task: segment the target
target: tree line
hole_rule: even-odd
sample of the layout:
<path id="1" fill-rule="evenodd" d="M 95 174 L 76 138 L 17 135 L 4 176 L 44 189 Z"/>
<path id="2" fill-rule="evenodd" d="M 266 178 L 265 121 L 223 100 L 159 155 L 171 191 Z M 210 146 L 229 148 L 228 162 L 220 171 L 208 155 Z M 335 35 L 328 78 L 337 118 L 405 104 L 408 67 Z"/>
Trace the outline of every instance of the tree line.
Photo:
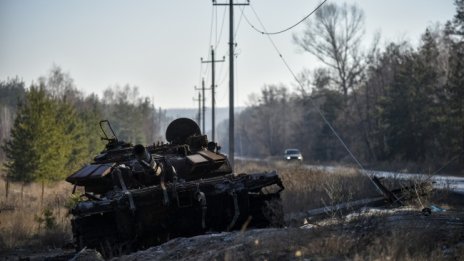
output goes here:
<path id="1" fill-rule="evenodd" d="M 430 27 L 425 30 L 417 47 L 405 41 L 388 43 L 381 48 L 377 36 L 370 48 L 364 48 L 364 12 L 355 5 L 328 3 L 316 12 L 313 20 L 307 23 L 303 31 L 295 34 L 293 38 L 295 45 L 318 58 L 324 66 L 299 73 L 293 92 L 289 86 L 269 84 L 250 99 L 250 105 L 236 117 L 236 154 L 249 157 L 280 156 L 286 148 L 299 148 L 308 162 L 323 163 L 335 162 L 354 163 L 344 146 L 364 165 L 377 165 L 398 166 L 405 163 L 412 163 L 423 166 L 427 172 L 445 166 L 464 167 L 464 0 L 455 0 L 457 14 L 443 26 Z M 63 179 L 89 160 L 103 148 L 98 122 L 103 119 L 109 119 L 119 138 L 134 143 L 148 144 L 162 138 L 161 132 L 168 120 L 164 111 L 155 108 L 150 99 L 140 95 L 136 87 L 128 85 L 108 88 L 101 98 L 94 94 L 85 95 L 78 89 L 70 75 L 55 66 L 49 74 L 27 88 L 24 82 L 17 78 L 0 81 L 0 162 L 4 162 L 5 178 L 10 181 L 47 183 Z M 218 128 L 219 142 L 227 152 L 227 124 L 223 123 Z"/>
<path id="2" fill-rule="evenodd" d="M 380 48 L 380 37 L 376 35 L 370 48 L 363 48 L 364 34 L 364 13 L 357 5 L 328 3 L 316 12 L 314 19 L 306 23 L 304 30 L 293 37 L 295 45 L 318 58 L 324 66 L 313 70 L 304 70 L 297 77 L 296 90 L 292 92 L 287 85 L 266 85 L 259 94 L 250 99 L 250 106 L 236 118 L 236 150 L 239 155 L 254 157 L 280 156 L 286 148 L 300 148 L 307 160 L 314 162 L 353 162 L 340 139 L 364 165 L 391 165 L 409 163 L 421 164 L 428 171 L 449 165 L 464 166 L 464 0 L 455 0 L 456 15 L 443 26 L 430 27 L 425 30 L 417 47 L 408 42 L 391 42 Z M 227 146 L 227 140 L 223 139 L 223 143 Z"/>
<path id="3" fill-rule="evenodd" d="M 25 185 L 31 182 L 47 183 L 62 180 L 90 160 L 103 149 L 104 144 L 101 138 L 102 134 L 99 128 L 99 121 L 103 119 L 109 119 L 119 139 L 134 143 L 148 144 L 161 139 L 161 125 L 166 123 L 166 116 L 164 110 L 156 109 L 149 98 L 140 96 L 138 88 L 127 85 L 123 87 L 117 86 L 105 90 L 102 99 L 95 94 L 85 95 L 78 90 L 69 74 L 63 72 L 60 67 L 54 66 L 48 76 L 39 78 L 38 82 L 26 89 L 24 82 L 16 78 L 0 82 L 0 135 L 2 146 L 0 156 L 5 168 L 7 182 L 21 182 Z"/>

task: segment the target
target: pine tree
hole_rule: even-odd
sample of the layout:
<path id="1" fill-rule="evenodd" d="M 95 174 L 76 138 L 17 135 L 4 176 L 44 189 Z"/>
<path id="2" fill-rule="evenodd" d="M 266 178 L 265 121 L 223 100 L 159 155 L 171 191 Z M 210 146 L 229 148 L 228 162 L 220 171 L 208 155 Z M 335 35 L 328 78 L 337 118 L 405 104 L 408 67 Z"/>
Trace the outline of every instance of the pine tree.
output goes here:
<path id="1" fill-rule="evenodd" d="M 76 109 L 76 107 L 70 103 L 69 104 L 65 98 L 60 100 L 56 101 L 57 107 L 56 124 L 63 137 L 64 138 L 58 142 L 61 150 L 64 164 L 61 167 L 60 175 L 56 175 L 54 178 L 60 180 L 79 168 L 81 166 L 89 159 L 88 153 L 90 144 L 89 143 L 86 134 L 83 120 Z"/>
<path id="2" fill-rule="evenodd" d="M 464 42 L 453 44 L 452 53 L 450 57 L 450 69 L 446 87 L 448 94 L 449 117 L 447 119 L 448 123 L 447 126 L 450 130 L 450 150 L 453 155 L 457 155 L 461 154 L 461 163 L 464 163 Z"/>
<path id="3" fill-rule="evenodd" d="M 104 148 L 104 143 L 101 139 L 101 131 L 98 125 L 99 121 L 103 119 L 102 112 L 101 104 L 98 99 L 96 95 L 92 94 L 85 99 L 82 103 L 78 105 L 79 111 L 79 117 L 82 119 L 86 145 L 87 150 L 85 156 L 86 159 L 91 159 Z"/>
<path id="4" fill-rule="evenodd" d="M 443 94 L 444 81 L 446 74 L 442 64 L 440 64 L 440 51 L 437 42 L 438 38 L 428 28 L 422 37 L 422 44 L 417 52 L 415 64 L 415 74 L 411 76 L 416 80 L 418 92 L 416 107 L 415 109 L 418 120 L 418 124 L 415 133 L 420 133 L 420 149 L 422 153 L 422 159 L 438 159 L 437 157 L 442 156 L 439 145 L 440 141 L 439 135 L 443 126 L 444 115 L 444 106 L 442 102 Z"/>
<path id="5" fill-rule="evenodd" d="M 316 137 L 316 140 L 313 148 L 313 152 L 317 160 L 327 161 L 340 160 L 345 155 L 346 155 L 345 151 L 332 131 L 330 127 L 326 124 L 322 122 L 322 127 Z M 335 125 L 343 111 L 343 96 L 339 92 L 331 90 L 326 89 L 322 89 L 312 95 L 318 96 L 322 96 L 323 101 L 320 109 L 326 119 L 331 125 Z"/>
<path id="6" fill-rule="evenodd" d="M 461 40 L 463 40 L 462 37 L 464 37 L 464 0 L 455 0 L 456 12 L 455 16 L 453 20 L 454 28 L 454 33 L 460 36 L 461 38 Z"/>
<path id="7" fill-rule="evenodd" d="M 55 180 L 63 160 L 63 150 L 58 146 L 59 142 L 63 137 L 63 133 L 57 128 L 56 119 L 56 103 L 48 97 L 45 89 L 42 84 L 41 86 L 33 86 L 26 92 L 25 101 L 19 106 L 18 113 L 11 134 L 11 139 L 5 144 L 4 148 L 8 160 L 6 164 L 8 178 L 13 181 L 22 182 L 23 186 L 31 182 L 38 181 L 43 183 Z"/>
<path id="8" fill-rule="evenodd" d="M 422 122 L 419 107 L 424 105 L 421 101 L 421 93 L 420 84 L 415 76 L 416 72 L 416 62 L 412 53 L 403 54 L 394 74 L 394 80 L 387 88 L 385 96 L 380 104 L 381 118 L 383 130 L 387 147 L 387 156 L 390 160 L 399 159 L 409 161 L 415 161 L 424 158 L 422 145 L 423 135 L 421 128 Z"/>
<path id="9" fill-rule="evenodd" d="M 39 182 L 42 186 L 42 197 L 43 197 L 45 183 L 55 182 L 63 179 L 88 159 L 88 143 L 82 120 L 79 116 L 75 107 L 64 99 L 53 98 L 47 91 L 46 87 L 43 83 L 39 86 L 32 86 L 26 93 L 24 102 L 20 105 L 11 134 L 11 138 L 4 147 L 8 161 L 6 165 L 8 178 L 13 181 L 22 182 L 23 185 L 33 182 Z"/>
<path id="10" fill-rule="evenodd" d="M 445 89 L 447 94 L 448 116 L 446 119 L 449 139 L 448 144 L 450 153 L 449 157 L 456 155 L 460 155 L 460 163 L 464 165 L 464 0 L 455 0 L 456 10 L 456 14 L 452 22 L 453 23 L 448 23 L 445 32 L 450 42 L 450 46 L 449 67 L 447 83 Z"/>

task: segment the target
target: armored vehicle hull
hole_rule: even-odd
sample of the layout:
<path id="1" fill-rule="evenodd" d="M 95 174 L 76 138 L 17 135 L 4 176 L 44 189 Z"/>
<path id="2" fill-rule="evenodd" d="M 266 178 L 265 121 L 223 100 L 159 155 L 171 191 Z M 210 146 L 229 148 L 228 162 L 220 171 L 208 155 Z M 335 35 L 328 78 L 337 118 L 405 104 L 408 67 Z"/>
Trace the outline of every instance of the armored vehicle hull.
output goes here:
<path id="1" fill-rule="evenodd" d="M 72 227 L 76 248 L 81 249 L 85 247 L 97 249 L 106 257 L 116 256 L 159 244 L 176 237 L 187 237 L 206 233 L 249 228 L 260 228 L 283 225 L 283 216 L 280 200 L 280 192 L 284 189 L 280 179 L 276 172 L 247 174 L 233 174 L 225 155 L 219 153 L 217 144 L 207 143 L 206 136 L 199 135 L 199 130 L 193 121 L 186 119 L 179 119 L 170 124 L 166 135 L 170 143 L 147 146 L 127 144 L 105 134 L 105 138 L 109 140 L 105 150 L 91 163 L 66 179 L 77 187 L 82 187 L 81 199 L 72 210 Z"/>

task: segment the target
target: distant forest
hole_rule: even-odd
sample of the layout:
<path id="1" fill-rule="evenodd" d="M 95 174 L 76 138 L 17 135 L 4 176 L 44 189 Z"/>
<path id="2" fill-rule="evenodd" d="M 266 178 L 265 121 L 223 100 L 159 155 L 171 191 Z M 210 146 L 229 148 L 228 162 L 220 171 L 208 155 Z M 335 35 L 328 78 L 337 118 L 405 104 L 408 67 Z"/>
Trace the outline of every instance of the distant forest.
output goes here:
<path id="1" fill-rule="evenodd" d="M 316 163 L 355 163 L 325 120 L 329 123 L 362 164 L 373 167 L 403 168 L 409 165 L 422 166 L 422 171 L 433 173 L 443 167 L 459 167 L 461 171 L 464 164 L 464 0 L 455 0 L 456 14 L 445 25 L 425 28 L 419 46 L 415 47 L 409 42 L 392 42 L 380 47 L 380 36 L 376 36 L 371 47 L 365 50 L 361 46 L 365 42 L 364 27 L 364 12 L 357 7 L 344 4 L 338 5 L 334 3 L 324 5 L 306 25 L 303 31 L 293 35 L 295 45 L 318 58 L 326 66 L 297 74 L 297 90 L 292 92 L 289 86 L 271 84 L 264 87 L 261 92 L 236 119 L 236 140 L 235 149 L 238 155 L 254 157 L 280 156 L 285 148 L 300 148 L 306 160 Z M 222 142 L 227 150 L 227 139 Z"/>
<path id="2" fill-rule="evenodd" d="M 155 108 L 149 98 L 141 97 L 138 92 L 138 88 L 127 85 L 123 87 L 117 86 L 105 90 L 102 99 L 94 94 L 86 96 L 77 88 L 69 74 L 65 73 L 58 67 L 54 66 L 48 76 L 39 78 L 38 82 L 25 89 L 25 83 L 17 78 L 10 79 L 0 82 L 0 141 L 2 145 L 0 160 L 6 168 L 8 180 L 26 182 L 47 182 L 61 180 L 98 154 L 104 148 L 104 143 L 101 139 L 102 134 L 98 124 L 101 119 L 109 119 L 119 139 L 136 143 L 149 144 L 162 139 L 161 128 L 167 122 L 165 111 Z"/>
<path id="3" fill-rule="evenodd" d="M 295 86 L 268 84 L 249 101 L 249 106 L 236 115 L 235 146 L 237 154 L 246 157 L 278 157 L 287 148 L 299 148 L 308 163 L 334 163 L 353 164 L 353 160 L 340 141 L 344 143 L 364 166 L 386 167 L 422 166 L 424 171 L 433 172 L 443 167 L 458 169 L 464 167 L 464 0 L 455 0 L 456 14 L 444 25 L 425 29 L 418 47 L 408 42 L 393 42 L 380 46 L 380 36 L 376 37 L 370 48 L 364 48 L 364 12 L 355 5 L 329 3 L 318 9 L 310 23 L 306 23 L 302 32 L 293 34 L 294 45 L 318 58 L 325 67 L 304 70 L 296 75 Z M 25 182 L 47 182 L 61 179 L 86 162 L 103 148 L 97 123 L 104 118 L 110 120 L 119 138 L 134 143 L 149 144 L 162 139 L 162 132 L 169 120 L 164 110 L 155 108 L 150 99 L 139 95 L 137 87 L 128 85 L 108 88 L 101 98 L 94 94 L 84 95 L 75 84 L 71 76 L 55 65 L 48 74 L 27 88 L 21 78 L 11 78 L 0 82 L 0 158 L 8 180 Z M 226 153 L 228 148 L 227 120 L 217 127 L 218 141 Z"/>

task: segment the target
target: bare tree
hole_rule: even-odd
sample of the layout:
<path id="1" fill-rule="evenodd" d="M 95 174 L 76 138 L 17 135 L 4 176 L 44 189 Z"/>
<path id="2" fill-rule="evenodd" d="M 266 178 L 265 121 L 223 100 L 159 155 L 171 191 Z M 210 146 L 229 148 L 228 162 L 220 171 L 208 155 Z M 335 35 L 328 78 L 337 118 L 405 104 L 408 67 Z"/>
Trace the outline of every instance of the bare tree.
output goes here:
<path id="1" fill-rule="evenodd" d="M 39 78 L 39 83 L 45 86 L 48 92 L 53 98 L 62 100 L 68 103 L 73 103 L 77 102 L 81 97 L 82 99 L 82 94 L 77 88 L 72 77 L 71 77 L 69 73 L 63 71 L 62 68 L 56 65 L 53 65 L 47 77 L 43 76 Z"/>
<path id="2" fill-rule="evenodd" d="M 312 54 L 325 64 L 335 71 L 335 76 L 334 81 L 340 88 L 346 98 L 349 90 L 357 83 L 363 71 L 362 54 L 360 50 L 361 40 L 364 34 L 364 12 L 356 5 L 349 5 L 345 4 L 339 5 L 333 3 L 329 3 L 321 7 L 315 14 L 315 20 L 307 20 L 305 28 L 301 36 L 295 34 L 293 37 L 295 43 L 304 50 Z"/>

